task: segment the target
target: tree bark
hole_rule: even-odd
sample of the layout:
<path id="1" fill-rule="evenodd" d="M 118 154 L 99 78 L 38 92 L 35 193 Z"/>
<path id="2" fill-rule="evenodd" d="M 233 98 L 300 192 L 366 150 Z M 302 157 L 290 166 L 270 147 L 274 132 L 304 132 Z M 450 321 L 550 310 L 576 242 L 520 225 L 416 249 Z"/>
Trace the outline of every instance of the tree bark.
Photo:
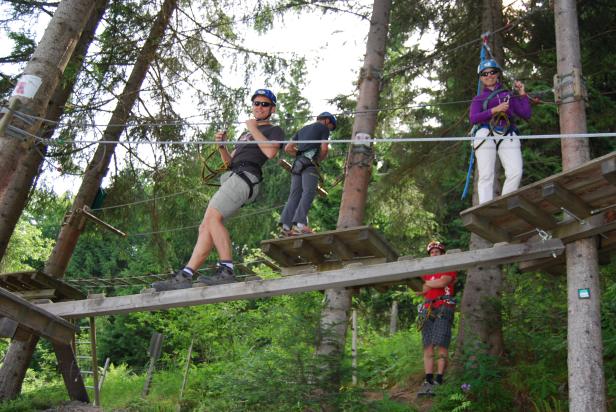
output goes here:
<path id="1" fill-rule="evenodd" d="M 24 70 L 23 75 L 34 76 L 41 80 L 40 86 L 32 98 L 28 98 L 21 96 L 12 96 L 9 102 L 20 101 L 19 110 L 25 114 L 41 117 L 45 114 L 50 99 L 59 84 L 60 80 L 94 8 L 95 2 L 88 0 L 63 0 L 58 7 L 31 59 Z M 19 161 L 24 151 L 22 142 L 18 139 L 0 133 L 0 199 L 2 199 L 9 183 L 17 169 Z M 26 131 L 35 136 L 43 122 L 39 119 L 29 126 L 13 118 L 12 124 Z"/>
<path id="2" fill-rule="evenodd" d="M 46 146 L 38 146 L 38 152 L 33 146 L 24 154 L 15 174 L 8 184 L 6 195 L 0 202 L 0 246 L 2 255 L 27 200 L 28 194 L 34 179 L 43 161 L 43 156 L 46 152 Z M 0 369 L 0 400 L 14 399 L 21 391 L 21 386 L 35 349 L 38 337 L 32 335 L 25 341 L 13 340 L 10 345 L 5 359 Z M 77 45 L 69 64 L 79 71 L 90 44 L 93 39 L 98 25 L 105 11 L 109 0 L 96 0 L 95 11 L 91 16 Z M 45 118 L 54 121 L 58 121 L 63 113 L 65 105 L 73 89 L 76 77 L 66 79 L 58 86 L 50 100 Z M 53 135 L 55 127 L 50 126 L 39 129 L 40 137 L 49 138 Z"/>
<path id="3" fill-rule="evenodd" d="M 595 238 L 587 238 L 566 245 L 568 312 L 568 371 L 569 411 L 607 411 L 603 360 L 603 348 L 601 324 L 600 301 L 601 295 L 597 248 Z M 562 101 L 559 105 L 560 127 L 562 134 L 587 133 L 585 106 L 582 96 L 575 96 L 571 78 L 563 79 L 577 71 L 581 74 L 581 58 L 576 4 L 575 0 L 555 0 L 554 5 L 557 59 L 557 72 L 561 80 L 565 80 L 561 91 Z M 563 170 L 571 169 L 590 160 L 588 139 L 561 139 L 561 145 Z M 586 299 L 581 298 L 580 289 L 589 289 L 590 297 Z"/>
<path id="4" fill-rule="evenodd" d="M 99 144 L 93 157 L 86 169 L 82 183 L 71 208 L 71 216 L 62 227 L 56 243 L 50 257 L 45 266 L 45 274 L 56 277 L 63 277 L 83 228 L 84 217 L 78 212 L 85 206 L 90 206 L 94 200 L 97 192 L 107 171 L 117 143 L 113 144 Z M 159 13 L 142 48 L 110 119 L 101 139 L 105 141 L 118 141 L 131 112 L 151 63 L 155 57 L 157 49 L 161 41 L 172 14 L 177 6 L 177 0 L 165 0 Z"/>
<path id="5" fill-rule="evenodd" d="M 373 9 L 364 63 L 361 74 L 355 120 L 353 126 L 353 139 L 359 142 L 350 146 L 347 161 L 347 167 L 341 205 L 337 225 L 339 229 L 361 225 L 363 220 L 373 153 L 371 144 L 363 144 L 359 141 L 366 136 L 372 137 L 376 126 L 376 111 L 378 104 L 388 30 L 391 0 L 374 0 Z M 325 290 L 325 304 L 321 316 L 321 334 L 323 338 L 317 348 L 317 354 L 323 358 L 330 372 L 326 375 L 328 392 L 335 393 L 340 386 L 340 366 L 342 361 L 351 306 L 352 290 L 342 288 Z"/>
<path id="6" fill-rule="evenodd" d="M 461 313 L 459 330 L 456 342 L 456 365 L 465 357 L 480 351 L 496 356 L 501 354 L 504 349 L 502 332 L 501 309 L 499 300 L 503 282 L 503 274 L 500 266 L 487 266 L 474 268 L 467 271 L 467 276 L 460 308 Z M 482 32 L 492 32 L 503 25 L 502 0 L 483 0 L 482 7 Z M 504 54 L 502 37 L 499 32 L 490 36 L 488 40 L 493 56 L 499 64 L 503 64 Z M 474 233 L 470 234 L 469 250 L 481 249 L 492 247 L 492 243 Z M 497 160 L 493 187 L 496 191 L 499 186 L 500 165 Z M 478 204 L 477 188 L 478 176 L 475 172 L 473 202 L 473 206 Z"/>

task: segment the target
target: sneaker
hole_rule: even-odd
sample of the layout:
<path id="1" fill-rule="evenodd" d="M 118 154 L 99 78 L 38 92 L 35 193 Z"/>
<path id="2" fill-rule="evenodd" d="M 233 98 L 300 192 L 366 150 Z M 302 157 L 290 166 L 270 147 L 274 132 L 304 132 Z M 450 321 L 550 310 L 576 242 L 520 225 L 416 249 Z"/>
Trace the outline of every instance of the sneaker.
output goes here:
<path id="1" fill-rule="evenodd" d="M 218 264 L 216 270 L 214 274 L 210 276 L 199 276 L 195 286 L 209 286 L 218 285 L 237 282 L 233 269 L 230 268 L 224 265 Z"/>
<path id="2" fill-rule="evenodd" d="M 281 227 L 280 230 L 280 237 L 289 237 L 294 235 L 292 229 L 286 229 L 283 227 Z"/>
<path id="3" fill-rule="evenodd" d="M 312 234 L 314 233 L 312 229 L 309 226 L 305 225 L 300 228 L 298 226 L 294 225 L 291 230 L 293 236 L 299 235 Z"/>
<path id="4" fill-rule="evenodd" d="M 425 379 L 416 395 L 419 397 L 426 397 L 433 396 L 435 395 L 434 391 L 434 387 L 435 385 L 428 382 Z"/>
<path id="5" fill-rule="evenodd" d="M 158 292 L 190 288 L 192 287 L 192 278 L 189 274 L 182 270 L 179 270 L 171 276 L 168 280 L 153 282 L 151 286 Z"/>

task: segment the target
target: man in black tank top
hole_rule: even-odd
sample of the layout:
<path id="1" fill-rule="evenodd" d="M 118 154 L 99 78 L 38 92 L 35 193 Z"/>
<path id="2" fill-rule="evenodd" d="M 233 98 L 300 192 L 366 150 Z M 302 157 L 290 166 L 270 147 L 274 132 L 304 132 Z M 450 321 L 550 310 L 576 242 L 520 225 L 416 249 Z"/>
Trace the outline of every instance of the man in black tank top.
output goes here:
<path id="1" fill-rule="evenodd" d="M 211 276 L 199 276 L 196 285 L 203 286 L 236 282 L 233 267 L 231 241 L 229 234 L 224 225 L 224 220 L 238 211 L 244 204 L 254 201 L 258 193 L 259 185 L 262 180 L 262 166 L 268 160 L 275 157 L 282 145 L 271 141 L 284 141 L 284 133 L 280 127 L 272 125 L 269 120 L 276 109 L 276 96 L 269 89 L 258 89 L 251 98 L 253 118 L 246 121 L 246 131 L 237 141 L 256 141 L 256 144 L 239 144 L 233 152 L 229 152 L 226 144 L 220 144 L 218 148 L 222 159 L 231 170 L 221 175 L 221 186 L 215 195 L 211 198 L 199 229 L 199 235 L 189 262 L 167 280 L 153 283 L 152 287 L 159 291 L 192 288 L 192 279 L 194 274 L 205 261 L 214 247 L 218 253 L 219 259 L 216 271 Z M 226 138 L 226 132 L 220 130 L 215 137 L 216 141 L 223 142 Z"/>

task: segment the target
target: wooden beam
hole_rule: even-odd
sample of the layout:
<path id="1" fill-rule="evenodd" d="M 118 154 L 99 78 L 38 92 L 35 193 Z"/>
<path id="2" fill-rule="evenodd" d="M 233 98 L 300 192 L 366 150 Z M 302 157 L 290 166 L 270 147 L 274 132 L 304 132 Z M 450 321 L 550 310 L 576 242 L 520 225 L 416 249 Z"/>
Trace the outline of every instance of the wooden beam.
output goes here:
<path id="1" fill-rule="evenodd" d="M 560 239 L 552 239 L 547 241 L 521 244 L 509 244 L 497 247 L 413 260 L 403 260 L 394 262 L 370 265 L 359 265 L 341 269 L 273 279 L 221 285 L 210 287 L 199 287 L 174 291 L 146 293 L 138 295 L 133 295 L 45 304 L 39 307 L 60 316 L 73 317 L 98 316 L 143 311 L 149 311 L 222 302 L 236 300 L 262 298 L 280 295 L 335 288 L 353 287 L 398 281 L 402 282 L 426 273 L 454 270 L 461 270 L 480 265 L 495 265 L 559 254 L 565 249 Z"/>
<path id="2" fill-rule="evenodd" d="M 336 238 L 336 235 L 331 234 L 321 239 L 322 244 L 332 250 L 335 254 L 340 260 L 349 260 L 353 259 L 354 255 L 353 253 L 343 242 Z"/>
<path id="3" fill-rule="evenodd" d="M 311 244 L 309 240 L 299 238 L 292 241 L 290 249 L 294 251 L 297 255 L 308 258 L 311 264 L 321 264 L 324 260 L 322 254 Z"/>
<path id="4" fill-rule="evenodd" d="M 77 400 L 82 402 L 89 403 L 89 399 L 77 361 L 71 345 L 54 342 L 52 342 L 58 363 L 60 371 L 63 377 L 65 385 L 69 394 L 70 400 Z"/>
<path id="5" fill-rule="evenodd" d="M 536 228 L 547 229 L 552 229 L 557 225 L 557 221 L 553 216 L 527 200 L 521 196 L 517 195 L 507 199 L 507 209 Z"/>
<path id="6" fill-rule="evenodd" d="M 494 243 L 503 242 L 509 242 L 511 239 L 511 235 L 507 232 L 497 227 L 485 218 L 472 213 L 469 213 L 461 216 L 464 226 L 469 230 Z"/>
<path id="7" fill-rule="evenodd" d="M 38 290 L 33 290 L 14 292 L 14 294 L 21 297 L 26 300 L 41 299 L 54 299 L 56 296 L 56 289 L 40 289 Z"/>
<path id="8" fill-rule="evenodd" d="M 74 326 L 65 320 L 60 318 L 21 298 L 4 289 L 0 288 L 0 316 L 5 316 L 17 322 L 21 326 L 32 330 L 35 334 L 40 335 L 54 342 L 63 343 L 71 343 L 75 330 Z"/>
<path id="9" fill-rule="evenodd" d="M 19 325 L 18 322 L 15 321 L 6 317 L 2 317 L 0 320 L 0 337 L 5 338 L 13 338 L 17 329 Z"/>
<path id="10" fill-rule="evenodd" d="M 389 245 L 377 232 L 371 231 L 369 233 L 368 239 L 373 249 L 378 250 L 381 255 L 380 257 L 384 257 L 388 261 L 395 261 L 398 257 L 398 255 Z"/>
<path id="11" fill-rule="evenodd" d="M 560 238 L 565 244 L 611 231 L 616 230 L 616 220 L 614 220 L 614 215 L 612 211 L 606 211 L 584 219 L 583 223 L 576 220 L 557 226 L 552 232 L 552 236 L 556 238 Z"/>
<path id="12" fill-rule="evenodd" d="M 266 255 L 270 257 L 283 266 L 292 266 L 294 262 L 292 260 L 280 247 L 274 244 L 270 243 L 262 243 L 261 248 Z"/>
<path id="13" fill-rule="evenodd" d="M 581 219 L 590 216 L 592 208 L 579 197 L 563 188 L 557 182 L 549 182 L 542 186 L 542 197 L 556 207 L 566 209 L 574 214 Z"/>
<path id="14" fill-rule="evenodd" d="M 606 160 L 601 163 L 601 171 L 604 178 L 611 184 L 616 186 L 616 158 L 611 158 Z"/>

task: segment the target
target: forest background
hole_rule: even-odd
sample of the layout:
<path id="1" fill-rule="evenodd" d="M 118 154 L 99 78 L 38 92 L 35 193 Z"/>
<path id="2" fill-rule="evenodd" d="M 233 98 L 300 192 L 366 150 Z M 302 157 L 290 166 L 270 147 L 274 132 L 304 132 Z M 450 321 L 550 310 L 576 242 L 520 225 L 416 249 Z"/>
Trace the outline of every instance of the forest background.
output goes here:
<path id="1" fill-rule="evenodd" d="M 314 293 L 98 319 L 99 359 L 111 358 L 113 366 L 103 391 L 103 407 L 142 410 L 173 410 L 178 403 L 186 410 L 309 410 L 322 401 L 311 377 L 318 368 L 313 355 L 323 297 Z M 161 141 L 211 140 L 222 123 L 236 136 L 243 130 L 236 120 L 247 117 L 246 98 L 256 77 L 279 93 L 278 121 L 289 136 L 317 114 L 303 94 L 307 62 L 300 57 L 270 53 L 268 46 L 255 50 L 244 47 L 245 26 L 263 33 L 280 24 L 287 15 L 302 15 L 307 9 L 356 15 L 359 22 L 370 18 L 371 6 L 353 1 L 287 2 L 180 1 L 122 139 Z M 188 260 L 205 205 L 215 189 L 202 182 L 203 162 L 211 147 L 176 144 L 139 149 L 126 143 L 115 155 L 99 217 L 130 234 L 122 239 L 92 224 L 82 235 L 67 272 L 66 279 L 126 277 L 151 273 L 167 273 Z M 475 91 L 481 29 L 480 1 L 398 1 L 393 2 L 376 137 L 461 136 L 469 132 L 467 106 Z M 563 410 L 567 409 L 566 292 L 565 278 L 541 273 L 519 273 L 514 265 L 506 269 L 504 292 L 500 300 L 506 353 L 500 358 L 482 357 L 481 367 L 452 375 L 432 406 L 434 410 Z M 461 199 L 470 149 L 464 142 L 377 144 L 374 172 L 370 183 L 366 223 L 379 229 L 400 254 L 423 256 L 423 246 L 433 237 L 445 241 L 449 248 L 467 248 L 469 237 L 457 214 L 471 203 Z M 410 289 L 399 285 L 386 291 L 364 288 L 352 300 L 359 317 L 358 385 L 352 385 L 350 361 L 345 361 L 341 389 L 331 401 L 341 410 L 416 410 L 413 388 L 422 380 L 420 338 L 413 325 L 418 300 Z M 160 5 L 150 1 L 111 1 L 81 71 L 65 74 L 78 80 L 41 174 L 81 175 L 95 147 L 73 141 L 100 138 L 103 118 L 124 82 Z M 513 1 L 502 8 L 509 24 L 503 34 L 507 83 L 519 78 L 542 102 L 534 107 L 532 120 L 521 125 L 522 134 L 558 133 L 558 116 L 551 91 L 556 65 L 553 12 L 549 1 Z M 578 1 L 583 67 L 589 94 L 587 110 L 589 132 L 615 131 L 616 59 L 609 46 L 616 38 L 616 6 L 610 0 Z M 0 267 L 2 272 L 41 268 L 48 256 L 71 201 L 71 194 L 57 195 L 42 177 L 32 193 Z M 258 203 L 244 208 L 229 224 L 236 259 L 265 278 L 278 276 L 260 260 L 259 241 L 276 235 L 276 223 L 288 193 L 289 175 L 273 161 L 265 167 L 265 188 Z M 42 408 L 66 398 L 51 349 L 42 341 L 28 373 L 23 398 L 0 405 L 4 410 Z M 26 64 L 35 47 L 32 29 L 15 30 L 14 21 L 34 19 L 40 13 L 53 13 L 56 3 L 6 0 L 2 28 L 16 44 L 12 51 L 3 49 L 0 64 Z M 604 357 L 609 406 L 613 411 L 616 391 L 616 285 L 612 263 L 602 267 Z M 342 188 L 334 183 L 343 171 L 347 145 L 336 144 L 323 167 L 329 197 L 317 200 L 310 214 L 311 224 L 317 231 L 335 228 Z M 556 140 L 524 141 L 525 185 L 560 171 L 560 143 Z M 149 398 L 139 398 L 148 359 L 146 351 L 153 331 L 165 334 L 163 356 Z M 336 108 L 340 124 L 332 139 L 350 137 L 356 95 L 339 95 L 328 103 Z M 180 403 L 178 396 L 182 367 L 191 339 L 195 339 L 188 388 Z M 230 86 L 223 75 L 229 57 L 250 87 Z M 593 158 L 615 150 L 612 140 L 590 139 Z M 0 90 L 3 100 L 11 94 L 16 77 L 2 73 Z M 188 89 L 193 97 L 194 118 L 179 112 Z M 139 287 L 93 289 L 111 295 L 139 293 Z M 395 300 L 399 310 L 397 332 L 390 331 L 390 309 Z M 424 35 L 435 39 L 434 49 L 427 51 L 415 46 Z M 419 77 L 433 81 L 429 88 L 416 81 Z M 464 273 L 457 285 L 463 294 Z"/>

